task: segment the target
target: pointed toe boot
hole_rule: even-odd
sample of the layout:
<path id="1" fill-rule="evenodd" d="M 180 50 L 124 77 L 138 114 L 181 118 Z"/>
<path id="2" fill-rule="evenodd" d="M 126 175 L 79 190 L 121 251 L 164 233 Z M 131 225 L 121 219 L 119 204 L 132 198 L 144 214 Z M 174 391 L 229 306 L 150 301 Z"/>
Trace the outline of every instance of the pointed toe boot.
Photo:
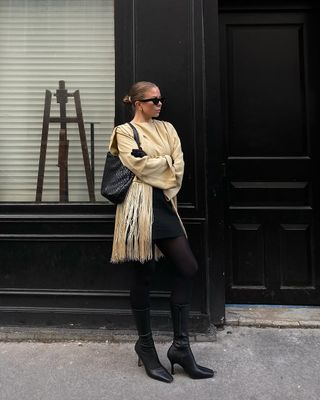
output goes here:
<path id="1" fill-rule="evenodd" d="M 150 309 L 145 309 L 141 310 L 133 309 L 133 314 L 135 319 L 138 332 L 139 338 L 135 345 L 135 350 L 138 356 L 138 365 L 141 366 L 143 365 L 148 376 L 152 378 L 163 382 L 170 383 L 173 381 L 173 377 L 162 364 L 161 364 L 156 351 L 152 335 L 150 324 Z"/>
<path id="2" fill-rule="evenodd" d="M 168 351 L 167 355 L 171 365 L 171 373 L 174 374 L 174 365 L 176 364 L 180 365 L 189 376 L 191 379 L 206 379 L 214 377 L 214 372 L 212 369 L 200 366 L 195 362 L 194 356 L 190 347 L 188 330 L 189 306 L 188 304 L 171 304 L 171 310 L 173 323 L 174 339 L 172 344 Z"/>

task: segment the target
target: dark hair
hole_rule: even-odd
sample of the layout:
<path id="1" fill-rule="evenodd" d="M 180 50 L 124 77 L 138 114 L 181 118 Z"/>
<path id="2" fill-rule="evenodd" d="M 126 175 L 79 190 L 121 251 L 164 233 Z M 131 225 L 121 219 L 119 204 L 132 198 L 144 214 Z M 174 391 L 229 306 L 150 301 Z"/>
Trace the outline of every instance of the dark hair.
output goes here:
<path id="1" fill-rule="evenodd" d="M 134 83 L 131 87 L 127 95 L 122 100 L 125 104 L 134 106 L 136 101 L 143 99 L 144 97 L 145 92 L 157 86 L 155 83 L 144 81 L 141 81 Z"/>

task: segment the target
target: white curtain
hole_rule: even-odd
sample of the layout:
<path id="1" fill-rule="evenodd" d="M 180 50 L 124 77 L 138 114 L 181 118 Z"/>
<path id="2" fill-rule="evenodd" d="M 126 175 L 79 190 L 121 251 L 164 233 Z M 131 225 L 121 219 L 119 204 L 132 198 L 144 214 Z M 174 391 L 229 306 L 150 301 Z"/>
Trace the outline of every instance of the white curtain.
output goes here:
<path id="1" fill-rule="evenodd" d="M 107 144 L 114 122 L 114 85 L 115 81 L 114 60 L 114 16 L 112 0 L 0 0 L 0 202 L 35 202 L 45 94 L 46 89 L 52 92 L 51 116 L 59 116 L 59 107 L 54 96 L 60 80 L 64 80 L 70 94 L 79 89 L 88 145 L 90 151 L 90 122 L 95 122 L 95 189 L 97 201 L 101 201 L 100 185 Z M 77 123 L 70 123 L 67 127 L 69 143 L 68 171 L 69 189 L 69 200 L 73 202 L 89 202 L 88 192 Z M 58 159 L 59 123 L 50 123 L 42 202 L 59 202 L 59 170 L 57 166 Z M 68 99 L 67 116 L 72 117 L 76 115 L 73 97 Z"/>

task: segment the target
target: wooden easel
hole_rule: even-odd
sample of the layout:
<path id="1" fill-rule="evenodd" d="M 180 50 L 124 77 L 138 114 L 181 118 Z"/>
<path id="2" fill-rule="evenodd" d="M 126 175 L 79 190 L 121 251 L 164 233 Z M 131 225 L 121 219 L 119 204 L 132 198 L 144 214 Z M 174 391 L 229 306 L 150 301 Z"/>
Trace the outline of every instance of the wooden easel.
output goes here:
<path id="1" fill-rule="evenodd" d="M 65 82 L 61 80 L 55 94 L 57 101 L 60 105 L 60 117 L 50 117 L 51 102 L 52 96 L 52 92 L 46 89 L 45 98 L 45 102 L 43 119 L 41 145 L 40 152 L 38 174 L 36 196 L 36 202 L 42 202 L 43 186 L 49 128 L 49 123 L 60 123 L 59 146 L 58 164 L 59 170 L 59 198 L 60 202 L 69 202 L 68 175 L 68 160 L 69 142 L 67 138 L 67 123 L 77 123 L 78 125 L 81 146 L 89 197 L 90 202 L 95 202 L 94 183 L 92 173 L 93 169 L 91 168 L 90 163 L 84 124 L 79 90 L 69 94 L 65 88 Z M 66 117 L 66 104 L 68 101 L 68 97 L 74 97 L 76 113 L 76 117 Z"/>

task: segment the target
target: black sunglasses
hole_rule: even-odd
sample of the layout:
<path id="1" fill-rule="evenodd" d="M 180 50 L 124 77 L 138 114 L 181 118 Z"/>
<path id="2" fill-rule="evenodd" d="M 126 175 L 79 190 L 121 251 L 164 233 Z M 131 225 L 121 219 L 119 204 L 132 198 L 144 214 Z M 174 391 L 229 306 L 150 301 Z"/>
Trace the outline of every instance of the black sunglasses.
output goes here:
<path id="1" fill-rule="evenodd" d="M 152 98 L 139 100 L 141 102 L 147 102 L 151 101 L 156 105 L 158 105 L 160 101 L 163 104 L 165 100 L 165 98 L 163 97 L 159 98 L 155 97 L 156 98 Z"/>

